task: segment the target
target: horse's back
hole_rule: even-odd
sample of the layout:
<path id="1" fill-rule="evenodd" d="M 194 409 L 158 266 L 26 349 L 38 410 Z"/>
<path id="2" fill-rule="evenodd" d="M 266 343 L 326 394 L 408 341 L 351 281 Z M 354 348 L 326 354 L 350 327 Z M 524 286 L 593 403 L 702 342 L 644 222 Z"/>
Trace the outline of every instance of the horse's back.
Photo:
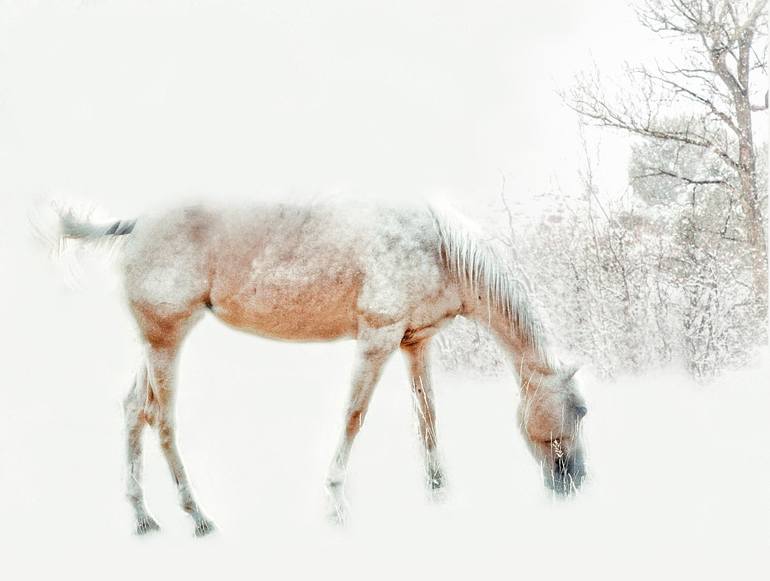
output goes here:
<path id="1" fill-rule="evenodd" d="M 279 339 L 322 340 L 354 335 L 362 318 L 374 325 L 409 316 L 425 296 L 437 296 L 446 284 L 431 216 L 426 208 L 358 205 L 320 204 L 309 205 L 265 204 L 240 209 L 182 208 L 154 218 L 140 220 L 126 255 L 126 282 L 130 301 L 157 304 L 167 310 L 191 309 L 201 305 L 209 306 L 216 316 L 234 326 Z"/>

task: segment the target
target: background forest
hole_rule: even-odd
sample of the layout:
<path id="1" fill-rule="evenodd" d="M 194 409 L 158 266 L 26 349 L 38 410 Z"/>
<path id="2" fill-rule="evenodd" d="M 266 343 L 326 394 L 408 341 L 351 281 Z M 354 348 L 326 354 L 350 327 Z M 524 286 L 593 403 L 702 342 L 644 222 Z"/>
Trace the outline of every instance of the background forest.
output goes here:
<path id="1" fill-rule="evenodd" d="M 555 339 L 579 360 L 590 361 L 601 375 L 640 371 L 672 362 L 683 364 L 691 374 L 701 379 L 746 363 L 767 340 L 767 110 L 768 102 L 766 1 L 656 0 L 636 4 L 639 25 L 667 40 L 675 56 L 645 64 L 627 64 L 624 73 L 606 82 L 598 70 L 584 73 L 561 95 L 582 121 L 583 167 L 575 186 L 542 195 L 544 208 L 537 220 L 523 219 L 503 182 L 495 227 L 506 236 L 496 238 L 532 285 L 543 312 L 548 313 Z M 478 369 L 495 370 L 502 359 L 490 339 L 473 325 L 462 322 L 441 342 L 444 362 L 450 366 L 471 359 Z M 624 133 L 631 142 L 627 187 L 621 192 L 601 191 L 593 175 L 602 164 L 600 142 L 604 130 Z"/>

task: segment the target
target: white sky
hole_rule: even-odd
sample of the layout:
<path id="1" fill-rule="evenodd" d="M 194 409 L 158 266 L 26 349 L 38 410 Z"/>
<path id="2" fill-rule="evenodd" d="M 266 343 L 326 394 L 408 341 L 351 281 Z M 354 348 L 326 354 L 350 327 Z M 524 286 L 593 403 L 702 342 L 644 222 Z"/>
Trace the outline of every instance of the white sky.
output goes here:
<path id="1" fill-rule="evenodd" d="M 564 106 L 555 91 L 568 87 L 574 74 L 596 62 L 607 69 L 648 54 L 647 37 L 625 2 L 544 0 L 539 2 L 414 0 L 377 3 L 356 1 L 168 2 L 108 2 L 85 0 L 81 2 L 0 2 L 0 196 L 26 200 L 39 196 L 78 197 L 109 208 L 114 214 L 142 211 L 149 203 L 186 196 L 239 194 L 274 191 L 375 193 L 392 196 L 445 195 L 455 200 L 496 199 L 504 172 L 508 191 L 525 200 L 558 184 L 567 191 L 575 186 L 579 158 L 576 115 Z M 603 171 L 608 183 L 622 185 L 626 170 L 623 146 L 615 144 L 607 149 Z"/>

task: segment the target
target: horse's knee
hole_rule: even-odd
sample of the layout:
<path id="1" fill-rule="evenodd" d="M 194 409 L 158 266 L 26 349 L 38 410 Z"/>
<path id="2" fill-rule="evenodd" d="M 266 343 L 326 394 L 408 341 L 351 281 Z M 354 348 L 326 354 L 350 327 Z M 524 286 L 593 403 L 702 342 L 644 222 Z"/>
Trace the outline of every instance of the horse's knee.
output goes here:
<path id="1" fill-rule="evenodd" d="M 130 432 L 142 429 L 145 425 L 156 426 L 158 413 L 157 406 L 149 405 L 138 406 L 128 407 L 124 408 L 124 415 L 126 427 Z"/>
<path id="2" fill-rule="evenodd" d="M 148 422 L 142 407 L 133 403 L 124 403 L 124 418 L 126 431 L 130 445 L 138 445 L 143 429 Z"/>
<path id="3" fill-rule="evenodd" d="M 157 425 L 159 413 L 159 407 L 156 402 L 147 401 L 143 407 L 140 413 L 141 419 L 147 424 L 153 427 Z"/>
<path id="4" fill-rule="evenodd" d="M 146 424 L 151 426 L 155 425 L 159 412 L 159 404 L 152 391 L 147 385 L 144 389 L 140 389 L 136 383 L 123 401 L 123 406 L 124 416 L 127 428 L 131 430 Z"/>
<path id="5" fill-rule="evenodd" d="M 166 421 L 160 421 L 158 427 L 158 435 L 160 444 L 163 449 L 166 450 L 170 449 L 173 445 L 175 436 L 174 428 L 172 424 Z"/>

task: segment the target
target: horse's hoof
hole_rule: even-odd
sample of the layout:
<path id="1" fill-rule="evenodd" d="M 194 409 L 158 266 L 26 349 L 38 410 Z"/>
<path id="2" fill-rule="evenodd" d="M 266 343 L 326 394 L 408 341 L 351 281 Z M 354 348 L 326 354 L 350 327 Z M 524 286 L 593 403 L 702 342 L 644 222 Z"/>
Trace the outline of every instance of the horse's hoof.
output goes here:
<path id="1" fill-rule="evenodd" d="M 194 534 L 197 537 L 202 537 L 210 534 L 215 532 L 216 528 L 213 522 L 209 520 L 204 518 L 197 521 L 196 524 Z"/>
<path id="2" fill-rule="evenodd" d="M 160 530 L 160 527 L 156 521 L 150 516 L 145 517 L 141 518 L 137 521 L 136 530 L 136 535 L 144 535 L 151 532 Z"/>
<path id="3" fill-rule="evenodd" d="M 446 500 L 447 495 L 445 478 L 441 470 L 435 470 L 428 474 L 428 476 L 425 482 L 426 486 L 426 490 L 429 500 L 433 502 L 440 503 Z"/>
<path id="4" fill-rule="evenodd" d="M 442 470 L 438 469 L 434 469 L 429 471 L 427 475 L 426 484 L 429 490 L 438 490 L 443 488 L 445 484 L 445 478 Z"/>

